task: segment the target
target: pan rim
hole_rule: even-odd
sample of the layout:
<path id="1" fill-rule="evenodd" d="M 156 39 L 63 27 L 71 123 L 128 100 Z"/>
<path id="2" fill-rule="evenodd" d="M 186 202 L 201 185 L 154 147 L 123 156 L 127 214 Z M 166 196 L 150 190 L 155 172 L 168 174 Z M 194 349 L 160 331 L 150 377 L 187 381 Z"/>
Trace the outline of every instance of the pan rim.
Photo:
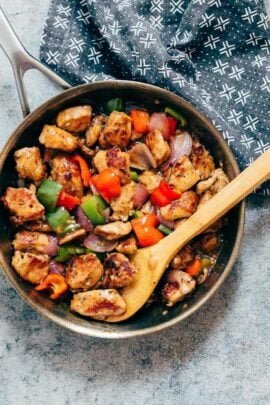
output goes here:
<path id="1" fill-rule="evenodd" d="M 119 339 L 143 336 L 166 329 L 189 317 L 203 306 L 217 291 L 221 286 L 231 271 L 237 259 L 243 235 L 245 216 L 245 203 L 243 200 L 239 205 L 239 217 L 237 225 L 236 237 L 234 245 L 226 266 L 216 282 L 209 290 L 204 297 L 200 299 L 197 303 L 192 305 L 189 309 L 170 320 L 156 325 L 132 331 L 122 331 L 118 332 L 102 330 L 91 329 L 91 324 L 87 327 L 76 324 L 53 313 L 38 303 L 31 300 L 25 292 L 21 289 L 10 271 L 10 266 L 5 259 L 0 248 L 0 264 L 3 271 L 10 283 L 20 296 L 37 312 L 58 325 L 77 333 L 88 336 L 95 337 L 113 339 Z M 67 100 L 80 91 L 95 88 L 95 90 L 101 90 L 110 86 L 120 90 L 128 86 L 139 91 L 140 89 L 151 90 L 158 96 L 168 97 L 175 100 L 175 103 L 180 102 L 190 113 L 194 115 L 213 132 L 220 142 L 221 148 L 225 151 L 228 156 L 235 175 L 240 172 L 237 162 L 233 153 L 219 132 L 207 117 L 190 103 L 181 97 L 167 90 L 154 85 L 136 81 L 120 80 L 111 80 L 84 84 L 66 90 L 44 102 L 26 117 L 22 121 L 8 138 L 0 154 L 0 173 L 12 147 L 30 123 L 45 109 L 55 103 Z"/>

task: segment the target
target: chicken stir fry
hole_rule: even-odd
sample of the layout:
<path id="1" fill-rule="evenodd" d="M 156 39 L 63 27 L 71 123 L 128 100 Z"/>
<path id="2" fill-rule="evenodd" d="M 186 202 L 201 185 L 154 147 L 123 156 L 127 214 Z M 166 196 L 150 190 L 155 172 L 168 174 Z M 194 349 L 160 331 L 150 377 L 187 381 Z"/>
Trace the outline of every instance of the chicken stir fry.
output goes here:
<path id="1" fill-rule="evenodd" d="M 162 112 L 150 112 L 143 108 L 125 109 L 123 99 L 110 99 L 104 108 L 105 114 L 87 105 L 70 107 L 62 111 L 36 135 L 40 146 L 24 147 L 15 151 L 14 156 L 18 180 L 23 181 L 24 187 L 8 187 L 1 199 L 8 213 L 14 230 L 12 266 L 21 278 L 34 285 L 36 290 L 48 292 L 53 300 L 60 299 L 69 291 L 72 296 L 70 310 L 83 316 L 105 321 L 108 316 L 124 314 L 127 305 L 121 293 L 123 288 L 131 285 L 136 280 L 137 270 L 132 264 L 131 259 L 138 249 L 155 244 L 175 229 L 230 182 L 221 167 L 217 167 L 210 153 L 197 136 L 188 131 L 187 122 L 180 112 L 167 108 Z M 170 265 L 156 292 L 156 300 L 161 299 L 169 307 L 187 298 L 198 286 L 207 280 L 214 265 L 220 248 L 222 221 L 218 222 L 177 253 Z"/>

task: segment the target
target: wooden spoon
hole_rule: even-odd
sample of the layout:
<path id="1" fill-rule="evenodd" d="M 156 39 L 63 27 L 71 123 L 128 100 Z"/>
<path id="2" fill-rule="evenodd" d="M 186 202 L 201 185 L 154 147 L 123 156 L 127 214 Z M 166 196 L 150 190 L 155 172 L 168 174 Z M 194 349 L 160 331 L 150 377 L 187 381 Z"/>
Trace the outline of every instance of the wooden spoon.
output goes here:
<path id="1" fill-rule="evenodd" d="M 172 233 L 151 247 L 140 249 L 133 256 L 131 260 L 132 263 L 138 271 L 135 281 L 129 286 L 123 289 L 122 295 L 127 304 L 127 308 L 124 314 L 117 316 L 110 316 L 105 320 L 109 322 L 118 322 L 126 320 L 136 313 L 146 302 L 150 297 L 172 259 L 183 246 L 206 229 L 236 205 L 261 184 L 270 177 L 270 149 L 262 155 L 250 166 L 240 174 L 210 200 L 201 207 L 187 220 Z"/>

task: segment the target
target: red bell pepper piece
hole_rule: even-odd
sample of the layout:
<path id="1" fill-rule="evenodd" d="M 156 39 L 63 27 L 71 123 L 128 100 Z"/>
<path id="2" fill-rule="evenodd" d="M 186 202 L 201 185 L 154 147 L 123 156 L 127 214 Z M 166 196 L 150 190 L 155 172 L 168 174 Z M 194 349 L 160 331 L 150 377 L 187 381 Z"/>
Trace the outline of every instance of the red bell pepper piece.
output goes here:
<path id="1" fill-rule="evenodd" d="M 176 192 L 177 191 L 173 190 L 169 184 L 163 180 L 161 180 L 159 186 L 160 191 L 167 197 L 172 201 L 177 199 L 181 197 L 180 193 Z"/>
<path id="2" fill-rule="evenodd" d="M 195 258 L 193 262 L 187 267 L 185 271 L 190 275 L 193 276 L 199 275 L 198 274 L 202 267 L 202 260 L 198 258 Z"/>
<path id="3" fill-rule="evenodd" d="M 60 193 L 57 203 L 57 206 L 61 207 L 65 207 L 68 211 L 70 211 L 78 205 L 80 204 L 80 199 L 77 197 L 71 195 L 62 190 Z"/>
<path id="4" fill-rule="evenodd" d="M 154 190 L 154 191 L 151 196 L 151 200 L 152 204 L 156 206 L 161 207 L 165 206 L 169 204 L 180 197 L 180 194 L 173 190 L 168 183 L 167 183 L 163 180 L 161 180 L 158 188 Z"/>
<path id="5" fill-rule="evenodd" d="M 136 132 L 141 133 L 146 133 L 149 129 L 149 125 L 150 117 L 148 113 L 144 111 L 138 110 L 131 110 L 130 114 L 133 121 L 133 125 Z"/>
<path id="6" fill-rule="evenodd" d="M 158 220 L 155 214 L 148 214 L 150 215 L 145 215 L 131 221 L 132 226 L 140 245 L 140 246 L 145 247 L 150 246 L 155 244 L 165 236 L 158 230 L 154 227 L 158 224 Z"/>
<path id="7" fill-rule="evenodd" d="M 168 138 L 163 137 L 166 139 L 167 139 L 173 136 L 174 135 L 176 130 L 177 124 L 178 123 L 176 119 L 172 117 L 168 116 L 167 117 L 167 118 L 169 126 L 169 134 Z"/>
<path id="8" fill-rule="evenodd" d="M 80 168 L 81 175 L 83 182 L 83 184 L 85 187 L 89 187 L 90 185 L 91 177 L 91 173 L 89 169 L 88 165 L 85 159 L 84 159 L 79 155 L 77 154 L 71 157 L 71 161 L 78 164 Z"/>
<path id="9" fill-rule="evenodd" d="M 54 300 L 59 298 L 68 291 L 68 286 L 63 276 L 59 274 L 49 274 L 42 283 L 35 287 L 36 292 L 37 291 L 42 291 L 48 289 L 52 290 L 53 292 L 50 296 L 50 298 Z"/>
<path id="10" fill-rule="evenodd" d="M 161 207 L 165 206 L 169 204 L 170 204 L 171 200 L 163 193 L 159 187 L 156 189 L 155 189 L 151 196 L 151 202 L 154 206 Z"/>
<path id="11" fill-rule="evenodd" d="M 108 203 L 111 199 L 116 198 L 120 195 L 121 191 L 121 188 L 120 179 L 115 170 L 110 169 L 108 168 L 109 169 L 104 169 L 100 174 L 93 176 L 91 181 L 98 191 L 103 198 L 104 198 Z"/>

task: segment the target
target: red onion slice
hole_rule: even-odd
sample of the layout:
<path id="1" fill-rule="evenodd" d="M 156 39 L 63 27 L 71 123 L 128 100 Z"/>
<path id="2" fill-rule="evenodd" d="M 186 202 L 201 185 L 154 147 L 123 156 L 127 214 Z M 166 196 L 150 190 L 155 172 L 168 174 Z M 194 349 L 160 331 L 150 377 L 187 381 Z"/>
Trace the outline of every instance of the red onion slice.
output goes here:
<path id="1" fill-rule="evenodd" d="M 76 209 L 75 214 L 75 218 L 77 223 L 87 232 L 92 232 L 93 230 L 93 225 L 86 215 L 80 205 Z"/>
<path id="2" fill-rule="evenodd" d="M 65 276 L 65 268 L 63 264 L 55 262 L 56 261 L 50 261 L 49 266 L 49 274 L 59 274 Z"/>
<path id="3" fill-rule="evenodd" d="M 118 241 L 108 241 L 94 234 L 91 234 L 87 236 L 87 237 L 84 241 L 84 246 L 94 252 L 101 253 L 109 252 L 113 250 L 117 245 Z"/>
<path id="4" fill-rule="evenodd" d="M 148 198 L 149 197 L 149 193 L 145 186 L 144 185 L 139 183 L 139 184 L 136 185 L 134 194 L 132 198 L 134 206 L 135 209 L 137 210 L 141 208 Z"/>
<path id="5" fill-rule="evenodd" d="M 129 152 L 130 160 L 130 166 L 137 169 L 142 170 L 148 170 L 152 168 L 156 168 L 157 166 L 154 158 L 148 147 L 143 143 L 138 143 L 133 146 Z"/>
<path id="6" fill-rule="evenodd" d="M 166 114 L 164 113 L 153 113 L 150 118 L 149 126 L 149 130 L 151 131 L 153 130 L 157 130 L 161 131 L 165 139 L 168 139 L 170 136 L 170 125 Z"/>
<path id="7" fill-rule="evenodd" d="M 187 131 L 183 131 L 181 134 L 171 138 L 170 143 L 171 151 L 171 155 L 168 163 L 172 165 L 178 162 L 181 157 L 185 155 L 188 156 L 190 155 L 192 148 L 192 139 L 190 135 Z"/>
<path id="8" fill-rule="evenodd" d="M 44 254 L 46 254 L 50 256 L 55 256 L 57 255 L 58 247 L 58 238 L 54 236 L 50 235 L 48 235 L 48 244 L 46 248 L 44 248 Z"/>
<path id="9" fill-rule="evenodd" d="M 156 212 L 157 218 L 160 224 L 161 224 L 171 229 L 174 229 L 174 221 L 168 221 L 163 218 L 161 214 L 159 209 L 157 209 Z"/>

